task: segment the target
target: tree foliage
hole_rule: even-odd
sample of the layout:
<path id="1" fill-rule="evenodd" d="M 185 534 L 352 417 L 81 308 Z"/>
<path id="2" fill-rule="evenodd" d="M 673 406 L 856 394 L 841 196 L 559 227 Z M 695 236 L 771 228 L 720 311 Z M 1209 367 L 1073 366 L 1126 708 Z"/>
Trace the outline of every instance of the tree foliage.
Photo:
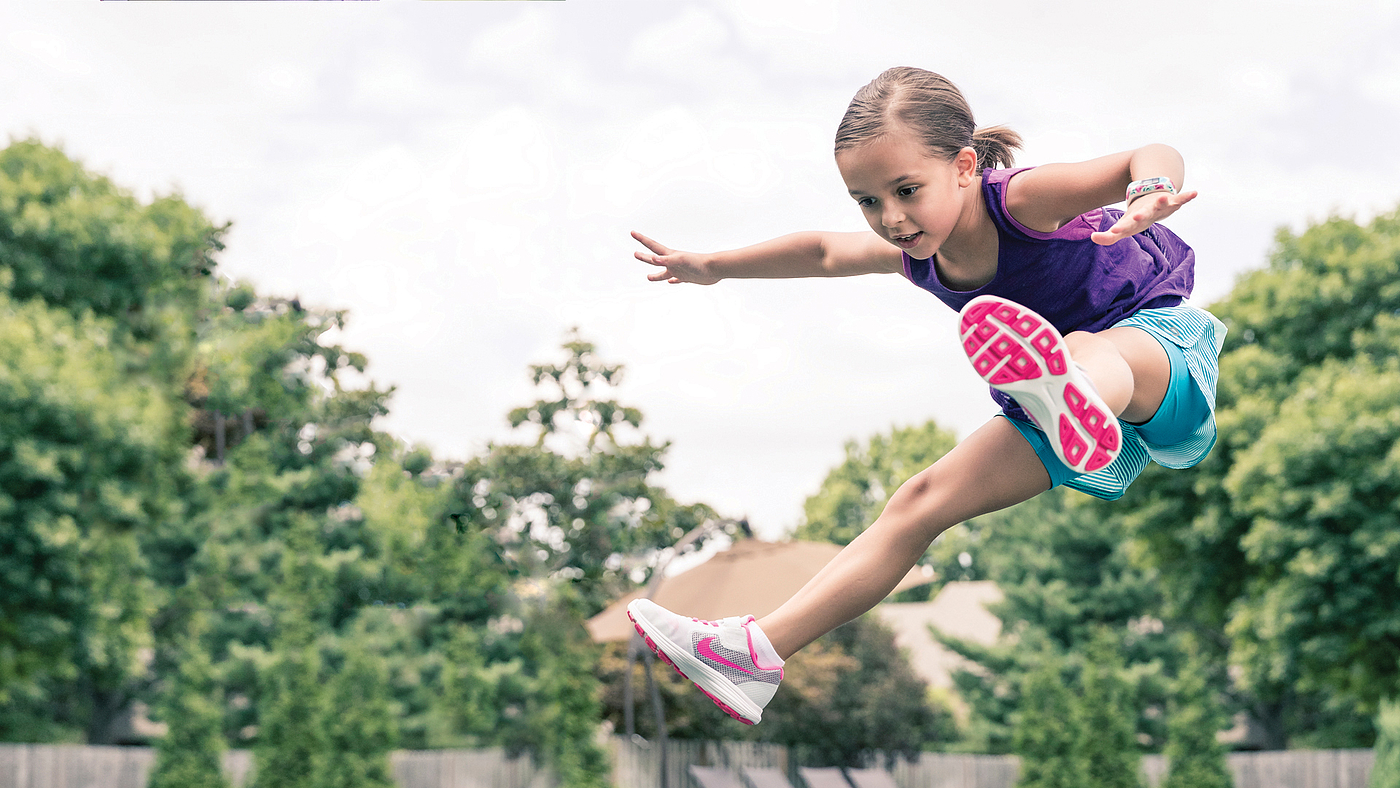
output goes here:
<path id="1" fill-rule="evenodd" d="M 1021 693 L 1027 676 L 1039 668 L 1049 652 L 1071 666 L 1089 662 L 1106 683 L 1127 682 L 1125 708 L 1135 747 L 1141 735 L 1149 748 L 1160 746 L 1166 735 L 1160 721 L 1169 690 L 1163 672 L 1180 660 L 1158 615 L 1163 603 L 1155 572 L 1145 570 L 1133 560 L 1132 545 L 1120 520 L 1111 517 L 1112 507 L 1061 488 L 964 526 L 977 532 L 976 559 L 984 578 L 996 582 L 1005 598 L 990 609 L 1002 622 L 1002 638 L 991 646 L 940 635 L 942 643 L 977 665 L 954 673 L 954 683 L 972 711 L 965 746 L 976 751 L 1006 752 L 1011 745 L 1013 718 L 1022 702 Z"/>
<path id="2" fill-rule="evenodd" d="M 1075 719 L 1084 732 L 1083 753 L 1088 784 L 1099 788 L 1139 788 L 1140 749 L 1136 737 L 1136 709 L 1130 686 L 1125 679 L 1118 641 L 1108 629 L 1100 629 L 1085 651 L 1080 682 L 1082 691 L 1077 695 Z"/>
<path id="3" fill-rule="evenodd" d="M 191 616 L 190 629 L 181 642 L 181 658 L 175 675 L 170 684 L 161 714 L 169 730 L 158 744 L 156 763 L 149 781 L 150 788 L 228 788 L 228 782 L 222 770 L 222 756 L 227 746 L 222 731 L 223 714 L 222 697 L 214 680 L 212 663 L 201 639 L 208 626 L 204 615 Z"/>
<path id="4" fill-rule="evenodd" d="M 396 785 L 390 768 L 389 753 L 398 743 L 398 730 L 388 691 L 388 677 L 384 659 L 358 644 L 351 644 L 340 669 L 330 683 L 327 715 L 324 721 L 328 742 L 326 764 L 319 777 L 316 788 L 392 788 Z"/>
<path id="5" fill-rule="evenodd" d="M 635 438 L 643 416 L 636 409 L 619 405 L 611 396 L 612 387 L 621 381 L 622 366 L 601 361 L 593 344 L 579 338 L 576 331 L 562 344 L 566 358 L 560 363 L 533 365 L 532 375 L 541 396 L 534 404 L 511 411 L 511 425 L 536 435 L 529 443 L 495 444 L 463 466 L 456 485 L 455 516 L 463 529 L 490 534 L 508 571 L 515 576 L 543 577 L 571 582 L 587 614 L 596 613 L 633 583 L 623 557 L 658 551 L 715 515 L 707 505 L 680 506 L 648 479 L 662 468 L 667 444 L 655 445 L 649 437 Z"/>
<path id="6" fill-rule="evenodd" d="M 1230 788 L 1234 783 L 1226 763 L 1224 747 L 1219 743 L 1217 735 L 1223 726 L 1224 716 L 1212 690 L 1213 682 L 1208 679 L 1209 666 L 1197 650 L 1193 650 L 1193 658 L 1185 665 L 1174 683 L 1172 701 L 1168 710 L 1169 735 L 1165 752 L 1169 770 L 1162 788 Z"/>
<path id="7" fill-rule="evenodd" d="M 1064 677 L 1061 660 L 1053 656 L 1048 656 L 1038 668 L 1027 674 L 1014 730 L 1014 748 L 1020 758 L 1021 770 L 1017 788 L 1079 788 L 1090 784 L 1087 761 L 1084 756 L 1084 729 L 1077 723 L 1073 696 Z"/>
<path id="8" fill-rule="evenodd" d="M 1375 746 L 1375 758 L 1368 784 L 1369 788 L 1400 788 L 1400 704 L 1390 698 L 1380 703 L 1376 722 L 1377 738 Z"/>
<path id="9" fill-rule="evenodd" d="M 23 140 L 0 151 L 0 523 L 0 655 L 0 737 L 42 738 L 76 730 L 89 740 L 106 741 L 116 714 L 134 698 L 132 679 L 143 671 L 140 656 L 151 643 L 149 623 L 159 601 L 140 542 L 146 532 L 179 519 L 183 509 L 184 410 L 178 396 L 181 374 L 192 354 L 192 314 L 209 281 L 209 255 L 220 246 L 222 231 L 176 197 L 145 204 L 49 147 Z"/>
<path id="10" fill-rule="evenodd" d="M 1400 330 L 1400 212 L 1379 216 L 1366 226 L 1335 217 L 1296 234 L 1280 231 L 1268 267 L 1241 278 L 1231 295 L 1211 308 L 1231 329 L 1222 355 L 1217 418 L 1221 436 L 1211 456 L 1195 471 L 1185 474 L 1149 469 L 1122 502 L 1126 521 L 1145 547 L 1143 556 L 1158 568 L 1175 616 L 1204 632 L 1225 632 L 1215 648 L 1242 669 L 1240 685 L 1276 747 L 1300 738 L 1317 746 L 1355 746 L 1369 744 L 1368 720 L 1379 699 L 1395 693 L 1400 677 L 1400 607 L 1394 569 L 1400 558 L 1395 465 L 1400 436 L 1395 349 Z"/>
<path id="11" fill-rule="evenodd" d="M 328 339 L 346 315 L 259 292 L 252 283 L 227 281 L 214 273 L 225 230 L 175 194 L 142 202 L 52 147 L 24 140 L 0 154 L 0 570 L 0 739 L 110 741 L 138 702 L 154 702 L 175 724 L 170 742 L 218 746 L 201 713 L 215 711 L 226 741 L 257 750 L 261 784 L 310 785 L 330 746 L 363 751 L 365 758 L 341 782 L 376 781 L 384 772 L 373 754 L 398 731 L 405 746 L 500 745 L 532 751 L 574 785 L 595 785 L 606 766 L 594 741 L 598 698 L 581 621 L 681 530 L 712 515 L 706 507 L 678 505 L 646 478 L 659 467 L 666 446 L 620 437 L 642 420 L 607 394 L 621 368 L 596 361 L 587 342 L 571 337 L 570 368 L 540 366 L 541 398 L 518 422 L 552 403 L 545 438 L 494 448 L 468 463 L 444 462 L 375 430 L 393 390 L 345 385 L 346 372 L 364 372 L 368 360 Z M 377 682 L 331 683 L 331 667 L 344 664 L 353 675 L 383 675 L 382 693 L 353 702 L 368 718 L 338 712 L 329 726 L 319 711 Z M 383 662 L 378 668 L 344 657 L 356 643 Z M 585 422 L 593 427 L 573 446 L 554 441 Z M 473 505 L 479 495 L 504 516 L 497 521 Z M 185 638 L 197 621 L 203 633 L 197 650 Z M 554 518 L 536 530 L 536 511 Z M 172 775 L 188 769 L 168 758 Z"/>

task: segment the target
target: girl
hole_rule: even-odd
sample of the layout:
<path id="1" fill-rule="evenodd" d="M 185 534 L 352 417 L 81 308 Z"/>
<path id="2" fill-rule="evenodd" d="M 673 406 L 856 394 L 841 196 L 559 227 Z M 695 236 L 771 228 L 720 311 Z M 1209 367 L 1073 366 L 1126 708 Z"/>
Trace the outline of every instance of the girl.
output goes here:
<path id="1" fill-rule="evenodd" d="M 705 255 L 674 250 L 633 232 L 648 250 L 635 256 L 659 269 L 647 278 L 656 282 L 711 284 L 727 278 L 829 276 L 896 272 L 961 312 L 960 340 L 1004 411 L 895 491 L 879 518 L 790 600 L 760 621 L 751 616 L 708 622 L 676 615 L 645 599 L 632 602 L 628 615 L 653 650 L 743 723 L 757 723 L 781 678 L 784 660 L 816 638 L 865 612 L 886 597 L 942 531 L 971 518 L 1013 505 L 1062 484 L 1108 500 L 1118 498 L 1150 459 L 1170 468 L 1190 467 L 1205 457 L 1215 441 L 1214 403 L 1217 359 L 1226 328 L 1208 312 L 1183 304 L 1193 288 L 1194 252 L 1158 223 L 1196 196 L 1182 191 L 1184 162 L 1174 149 L 1156 144 L 1079 163 L 1008 169 L 1021 138 L 1005 126 L 974 131 L 973 115 L 956 87 L 937 74 L 909 67 L 889 69 L 855 95 L 838 128 L 834 152 L 838 168 L 872 233 L 798 233 L 733 251 Z M 1104 208 L 1127 197 L 1124 211 Z"/>

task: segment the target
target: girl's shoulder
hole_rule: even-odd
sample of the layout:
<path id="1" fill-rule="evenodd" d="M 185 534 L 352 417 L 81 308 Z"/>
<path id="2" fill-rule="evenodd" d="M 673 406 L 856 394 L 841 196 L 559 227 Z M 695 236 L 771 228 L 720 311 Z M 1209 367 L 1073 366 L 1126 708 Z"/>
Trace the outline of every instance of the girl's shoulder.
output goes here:
<path id="1" fill-rule="evenodd" d="M 1017 168 L 997 169 L 985 169 L 982 174 L 983 180 L 983 190 L 988 212 L 1000 232 L 1021 240 L 1032 241 L 1079 241 L 1092 243 L 1089 239 L 1092 234 L 1103 229 L 1107 209 L 1099 208 L 1077 216 L 1051 232 L 1044 232 L 1030 228 L 1019 222 L 1007 207 L 1007 188 L 1013 177 L 1035 168 L 1029 166 Z"/>

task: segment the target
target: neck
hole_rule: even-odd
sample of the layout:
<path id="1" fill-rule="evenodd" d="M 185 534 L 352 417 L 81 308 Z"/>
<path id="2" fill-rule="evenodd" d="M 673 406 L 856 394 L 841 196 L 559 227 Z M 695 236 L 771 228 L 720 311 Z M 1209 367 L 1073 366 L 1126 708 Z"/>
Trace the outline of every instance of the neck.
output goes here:
<path id="1" fill-rule="evenodd" d="M 958 289 L 974 289 L 990 280 L 996 273 L 998 244 L 996 230 L 987 212 L 981 189 L 982 178 L 978 176 L 971 185 L 962 191 L 963 201 L 958 220 L 949 236 L 939 249 L 936 256 L 940 273 L 951 282 L 974 283 L 973 286 Z"/>

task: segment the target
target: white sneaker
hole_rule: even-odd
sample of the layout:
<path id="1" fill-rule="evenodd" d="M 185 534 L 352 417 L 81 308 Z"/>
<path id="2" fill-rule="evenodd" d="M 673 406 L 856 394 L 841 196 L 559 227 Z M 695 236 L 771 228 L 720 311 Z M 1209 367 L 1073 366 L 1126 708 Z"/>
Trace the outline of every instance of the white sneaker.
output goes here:
<path id="1" fill-rule="evenodd" d="M 961 310 L 960 335 L 965 351 L 975 370 L 994 388 L 1014 398 L 1046 435 L 1056 454 L 1064 464 L 1079 473 L 1090 473 L 1109 465 L 1117 456 L 1122 445 L 1121 429 L 1117 419 L 1080 366 L 1072 362 L 1063 338 L 1051 323 L 1033 311 L 1007 299 L 986 295 L 974 298 Z"/>
<path id="2" fill-rule="evenodd" d="M 704 692 L 729 715 L 747 724 L 760 722 L 763 707 L 771 700 L 783 675 L 782 662 L 752 616 L 734 617 L 712 622 L 677 615 L 646 599 L 637 599 L 628 605 L 628 616 L 651 650 Z"/>

